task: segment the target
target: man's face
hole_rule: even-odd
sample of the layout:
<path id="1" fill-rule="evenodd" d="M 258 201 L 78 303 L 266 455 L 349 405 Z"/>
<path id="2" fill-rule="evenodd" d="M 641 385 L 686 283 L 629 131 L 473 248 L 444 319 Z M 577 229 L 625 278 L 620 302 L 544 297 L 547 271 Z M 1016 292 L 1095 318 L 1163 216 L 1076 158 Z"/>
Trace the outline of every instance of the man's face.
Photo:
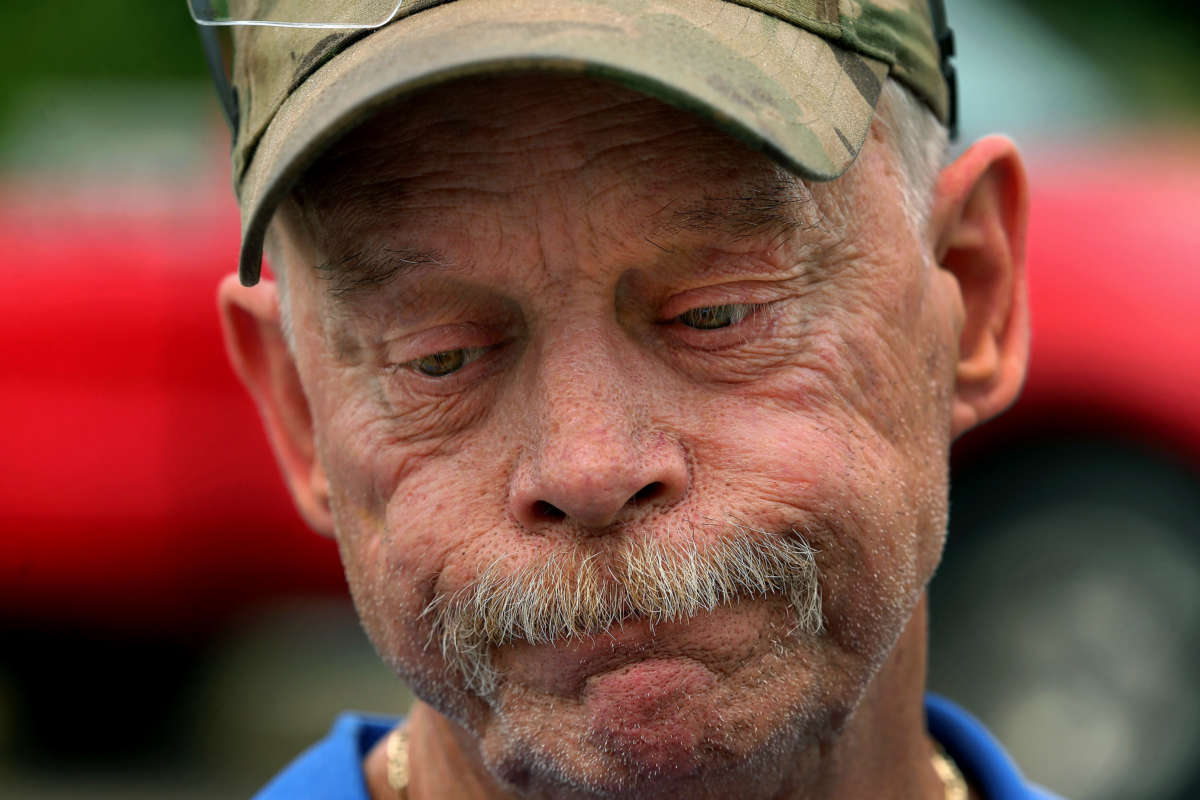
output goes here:
<path id="1" fill-rule="evenodd" d="M 620 88 L 580 79 L 520 77 L 463 83 L 425 95 L 359 129 L 307 175 L 286 241 L 297 362 L 351 589 L 369 634 L 383 657 L 430 703 L 477 737 L 487 766 L 516 785 L 627 786 L 753 763 L 769 771 L 769 754 L 828 736 L 843 724 L 904 629 L 939 556 L 945 523 L 946 467 L 958 323 L 950 279 L 926 259 L 927 244 L 905 216 L 894 157 L 876 128 L 853 169 L 833 184 L 807 187 L 697 118 Z M 521 575 L 532 591 L 573 592 L 582 580 L 619 583 L 621 557 L 639 542 L 667 543 L 670 553 L 707 553 L 736 538 L 804 540 L 816 550 L 824 628 L 814 635 L 798 623 L 795 607 L 779 592 L 730 598 L 685 620 L 651 623 L 637 615 L 600 633 L 542 644 L 511 640 L 487 651 L 494 681 L 479 691 L 442 655 L 437 611 L 486 576 Z"/>

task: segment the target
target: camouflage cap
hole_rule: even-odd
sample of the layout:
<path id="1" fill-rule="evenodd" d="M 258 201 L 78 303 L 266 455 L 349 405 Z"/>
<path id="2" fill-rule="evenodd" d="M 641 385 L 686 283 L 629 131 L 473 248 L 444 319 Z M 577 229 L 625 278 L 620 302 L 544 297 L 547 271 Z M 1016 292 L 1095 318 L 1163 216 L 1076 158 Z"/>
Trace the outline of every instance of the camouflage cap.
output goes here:
<path id="1" fill-rule="evenodd" d="M 241 281 L 250 286 L 259 280 L 264 234 L 274 211 L 304 171 L 338 138 L 384 105 L 421 88 L 467 76 L 533 70 L 592 75 L 611 80 L 712 119 L 718 126 L 809 179 L 832 180 L 849 168 L 865 140 L 884 79 L 890 75 L 910 87 L 945 123 L 950 115 L 948 91 L 926 0 L 406 0 L 394 20 L 380 29 L 331 31 L 299 28 L 249 27 L 235 29 L 233 75 L 239 119 L 233 151 L 234 183 L 242 213 Z M 345 0 L 345 6 L 373 0 Z"/>

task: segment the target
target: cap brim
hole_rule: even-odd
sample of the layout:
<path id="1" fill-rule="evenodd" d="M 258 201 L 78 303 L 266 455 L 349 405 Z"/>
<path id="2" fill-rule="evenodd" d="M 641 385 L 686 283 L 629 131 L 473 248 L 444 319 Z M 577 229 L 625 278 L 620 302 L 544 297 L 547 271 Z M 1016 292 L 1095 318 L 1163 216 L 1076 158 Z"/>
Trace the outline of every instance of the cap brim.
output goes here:
<path id="1" fill-rule="evenodd" d="M 667 5 L 639 0 L 454 0 L 402 18 L 354 43 L 314 73 L 286 99 L 262 136 L 241 183 L 242 237 L 239 272 L 243 284 L 252 285 L 260 276 L 263 235 L 276 208 L 301 175 L 334 141 L 385 105 L 413 91 L 468 76 L 535 70 L 590 75 L 618 82 L 673 105 L 699 113 L 730 134 L 763 151 L 802 177 L 822 181 L 839 177 L 855 159 L 867 135 L 888 64 L 840 48 L 816 34 L 759 11 L 723 0 L 692 0 Z"/>

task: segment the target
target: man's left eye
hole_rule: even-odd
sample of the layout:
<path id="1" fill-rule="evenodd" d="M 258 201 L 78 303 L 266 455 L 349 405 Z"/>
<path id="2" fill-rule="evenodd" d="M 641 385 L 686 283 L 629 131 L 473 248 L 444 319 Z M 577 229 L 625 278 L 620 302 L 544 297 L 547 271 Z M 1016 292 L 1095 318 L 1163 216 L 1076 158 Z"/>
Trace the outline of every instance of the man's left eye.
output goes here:
<path id="1" fill-rule="evenodd" d="M 485 348 L 475 347 L 441 351 L 427 355 L 409 362 L 409 366 L 422 375 L 429 377 L 444 377 L 458 371 L 484 353 Z"/>
<path id="2" fill-rule="evenodd" d="M 686 326 L 703 330 L 717 329 L 732 326 L 744 320 L 754 309 L 753 304 L 723 304 L 725 305 L 709 306 L 695 308 L 678 315 L 675 319 Z"/>

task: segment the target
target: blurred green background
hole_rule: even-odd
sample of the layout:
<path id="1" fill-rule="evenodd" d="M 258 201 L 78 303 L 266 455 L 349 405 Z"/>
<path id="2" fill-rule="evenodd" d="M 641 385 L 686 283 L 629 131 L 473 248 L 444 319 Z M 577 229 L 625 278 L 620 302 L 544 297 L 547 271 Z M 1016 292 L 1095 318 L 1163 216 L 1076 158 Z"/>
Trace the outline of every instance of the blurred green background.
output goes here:
<path id="1" fill-rule="evenodd" d="M 409 702 L 404 689 L 378 664 L 345 598 L 289 596 L 240 620 L 201 656 L 177 643 L 145 652 L 177 680 L 145 741 L 105 742 L 105 719 L 74 716 L 72 707 L 47 708 L 33 735 L 27 718 L 17 714 L 25 684 L 0 661 L 0 793 L 7 797 L 244 797 L 290 757 L 323 733 L 339 710 L 352 707 L 398 712 Z M 189 194 L 197 184 L 227 184 L 226 135 L 210 88 L 196 32 L 182 0 L 42 0 L 0 5 L 5 44 L 0 50 L 0 182 L 21 188 L 47 186 L 58 192 L 115 181 L 164 184 L 177 196 L 210 203 L 211 193 Z M 1082 135 L 1101 137 L 1142 128 L 1194 131 L 1200 124 L 1200 4 L 1183 0 L 1144 0 L 1137 4 L 1075 0 L 947 0 L 950 20 L 958 36 L 963 142 L 995 129 L 1009 132 L 1031 150 Z M 41 638 L 26 632 L 4 636 L 6 648 L 45 648 L 47 660 L 81 658 L 80 651 L 122 646 L 92 639 Z M 88 655 L 83 655 L 78 680 L 88 681 Z M 131 714 L 150 711 L 131 701 Z"/>
<path id="2" fill-rule="evenodd" d="M 74 0 L 45 0 L 35 3 L 6 3 L 0 11 L 0 24 L 6 32 L 7 45 L 0 54 L 0 94 L 6 99 L 5 108 L 13 94 L 39 81 L 118 80 L 128 81 L 201 80 L 206 76 L 197 48 L 197 37 L 185 4 L 152 0 L 110 0 L 100 3 L 80 3 Z"/>

